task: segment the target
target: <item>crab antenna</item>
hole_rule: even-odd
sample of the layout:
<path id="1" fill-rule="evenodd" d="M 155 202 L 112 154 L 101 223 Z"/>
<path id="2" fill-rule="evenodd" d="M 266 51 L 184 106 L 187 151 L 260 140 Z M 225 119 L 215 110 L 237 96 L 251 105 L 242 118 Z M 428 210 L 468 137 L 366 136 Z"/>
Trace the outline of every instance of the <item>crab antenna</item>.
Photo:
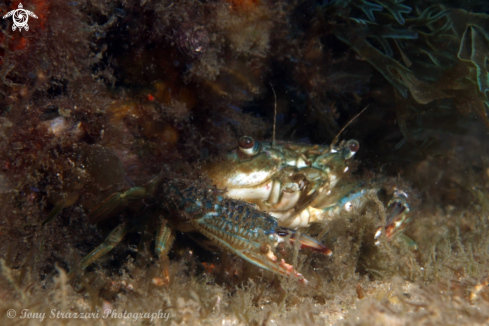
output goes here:
<path id="1" fill-rule="evenodd" d="M 330 149 L 337 143 L 340 135 L 352 122 L 366 110 L 369 106 L 368 104 L 364 109 L 363 109 L 348 122 L 338 133 L 333 140 L 330 146 Z"/>
<path id="2" fill-rule="evenodd" d="M 270 85 L 273 91 L 274 95 L 274 101 L 275 99 L 274 106 L 274 119 L 273 126 L 272 143 L 272 147 L 276 146 L 275 145 L 275 133 L 276 125 L 277 107 L 277 100 L 276 93 L 274 89 L 273 85 L 270 81 Z"/>

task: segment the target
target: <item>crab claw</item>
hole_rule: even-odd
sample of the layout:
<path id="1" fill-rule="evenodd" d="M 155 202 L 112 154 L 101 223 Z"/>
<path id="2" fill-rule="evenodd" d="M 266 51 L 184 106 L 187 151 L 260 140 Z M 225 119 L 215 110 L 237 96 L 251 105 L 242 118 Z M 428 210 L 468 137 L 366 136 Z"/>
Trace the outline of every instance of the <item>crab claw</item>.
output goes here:
<path id="1" fill-rule="evenodd" d="M 393 197 L 388 204 L 387 207 L 386 225 L 385 230 L 388 241 L 390 241 L 395 238 L 402 233 L 405 227 L 408 220 L 407 215 L 410 211 L 410 207 L 407 201 L 408 195 L 401 191 L 396 190 Z"/>
<path id="2" fill-rule="evenodd" d="M 287 264 L 284 259 L 281 259 L 279 263 L 277 258 L 270 247 L 270 245 L 262 245 L 260 248 L 261 253 L 265 255 L 269 262 L 266 267 L 259 266 L 263 268 L 281 275 L 291 276 L 296 278 L 299 282 L 304 284 L 308 284 L 308 280 L 304 278 L 302 274 L 298 272 L 294 269 L 293 265 Z M 254 255 L 245 254 L 248 258 L 252 258 L 252 260 L 245 258 L 247 260 L 251 262 L 258 266 L 257 261 L 261 260 L 262 257 L 257 257 Z"/>
<path id="3" fill-rule="evenodd" d="M 332 250 L 327 247 L 323 244 L 315 239 L 309 236 L 302 234 L 301 233 L 298 240 L 300 244 L 300 249 L 308 248 L 314 251 L 323 253 L 328 256 L 332 254 Z M 296 238 L 296 231 L 285 228 L 280 228 L 276 233 L 281 237 L 285 237 L 291 233 L 290 242 L 295 244 Z"/>
<path id="4" fill-rule="evenodd" d="M 287 229 L 279 228 L 275 219 L 266 213 L 258 211 L 249 205 L 231 200 L 226 200 L 216 205 L 201 205 L 205 207 L 213 207 L 213 209 L 206 212 L 199 217 L 192 220 L 191 222 L 197 230 L 211 240 L 217 245 L 232 252 L 251 263 L 264 269 L 280 275 L 292 277 L 304 284 L 308 283 L 301 273 L 297 272 L 292 265 L 288 264 L 283 259 L 279 260 L 274 253 L 274 247 L 279 243 L 284 241 L 283 237 L 285 232 L 294 234 L 295 232 Z M 299 240 L 303 246 L 315 249 L 324 252 L 328 252 L 328 249 L 315 240 L 306 236 L 301 236 Z"/>

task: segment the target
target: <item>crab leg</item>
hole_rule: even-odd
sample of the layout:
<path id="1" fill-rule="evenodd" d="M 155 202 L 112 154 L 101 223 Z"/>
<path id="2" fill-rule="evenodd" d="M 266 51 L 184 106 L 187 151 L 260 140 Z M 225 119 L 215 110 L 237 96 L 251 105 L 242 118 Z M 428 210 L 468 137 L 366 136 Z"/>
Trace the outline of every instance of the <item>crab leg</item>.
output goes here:
<path id="1" fill-rule="evenodd" d="M 387 205 L 386 212 L 386 218 L 385 233 L 389 242 L 401 236 L 406 225 L 409 220 L 408 215 L 410 211 L 410 207 L 407 201 L 407 194 L 402 191 L 396 190 L 392 198 Z M 310 215 L 309 222 L 320 222 L 324 219 L 331 217 L 362 208 L 369 201 L 367 194 L 371 194 L 373 195 L 381 189 L 374 189 L 363 190 L 351 193 L 339 200 L 337 204 L 321 209 L 316 209 L 309 207 L 308 211 Z M 378 229 L 375 238 L 377 239 L 382 232 L 383 227 Z M 407 237 L 403 235 L 402 239 L 409 239 L 411 243 L 415 243 Z"/>
<path id="2" fill-rule="evenodd" d="M 97 247 L 90 253 L 81 261 L 81 269 L 83 270 L 95 261 L 101 257 L 106 254 L 116 246 L 132 228 L 131 224 L 126 223 L 122 223 L 113 230 L 107 237 L 102 244 Z"/>
<path id="3" fill-rule="evenodd" d="M 101 203 L 96 206 L 89 214 L 90 220 L 95 223 L 103 220 L 117 213 L 122 209 L 132 203 L 136 202 L 145 198 L 148 196 L 147 191 L 145 187 L 134 187 L 123 193 L 115 193 L 111 195 Z"/>
<path id="4" fill-rule="evenodd" d="M 175 239 L 175 235 L 173 230 L 169 227 L 168 223 L 165 219 L 161 219 L 160 224 L 155 241 L 155 250 L 159 260 L 162 267 L 161 277 L 154 278 L 153 281 L 154 284 L 165 285 L 169 285 L 170 283 L 169 261 L 168 254 L 172 246 Z"/>
<path id="5" fill-rule="evenodd" d="M 168 225 L 166 220 L 162 219 L 156 238 L 155 245 L 155 250 L 158 257 L 160 261 L 167 259 L 167 255 L 169 252 L 175 239 L 174 233 Z"/>
<path id="6" fill-rule="evenodd" d="M 111 195 L 101 203 L 96 206 L 89 214 L 90 222 L 96 223 L 106 219 L 117 213 L 125 207 L 147 198 L 153 195 L 160 178 L 158 177 L 150 181 L 145 187 L 135 187 L 131 188 L 123 193 L 119 192 Z"/>
<path id="7" fill-rule="evenodd" d="M 83 270 L 101 257 L 108 253 L 110 251 L 120 242 L 121 242 L 125 235 L 133 229 L 132 225 L 128 223 L 123 223 L 116 227 L 107 237 L 102 244 L 101 244 L 86 256 L 85 256 L 81 262 L 81 269 Z M 175 238 L 173 232 L 167 225 L 167 221 L 162 220 L 156 239 L 156 252 L 161 262 L 166 259 Z"/>

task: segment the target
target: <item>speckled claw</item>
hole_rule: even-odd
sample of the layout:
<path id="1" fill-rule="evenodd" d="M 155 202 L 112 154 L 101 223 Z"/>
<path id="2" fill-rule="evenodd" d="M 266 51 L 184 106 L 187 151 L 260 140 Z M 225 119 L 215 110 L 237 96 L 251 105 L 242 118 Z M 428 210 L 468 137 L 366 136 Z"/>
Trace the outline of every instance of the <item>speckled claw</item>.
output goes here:
<path id="1" fill-rule="evenodd" d="M 278 227 L 276 219 L 267 214 L 255 209 L 250 205 L 238 201 L 220 198 L 207 198 L 207 202 L 202 202 L 201 207 L 209 207 L 200 218 L 193 219 L 191 223 L 195 226 L 197 230 L 222 248 L 229 250 L 242 258 L 255 265 L 269 271 L 282 275 L 296 278 L 300 283 L 308 283 L 305 278 L 283 259 L 279 260 L 274 253 L 274 248 L 280 243 L 285 241 L 285 237 L 296 232 L 292 230 Z M 299 239 L 303 245 L 323 252 L 330 250 L 312 238 L 302 235 Z"/>

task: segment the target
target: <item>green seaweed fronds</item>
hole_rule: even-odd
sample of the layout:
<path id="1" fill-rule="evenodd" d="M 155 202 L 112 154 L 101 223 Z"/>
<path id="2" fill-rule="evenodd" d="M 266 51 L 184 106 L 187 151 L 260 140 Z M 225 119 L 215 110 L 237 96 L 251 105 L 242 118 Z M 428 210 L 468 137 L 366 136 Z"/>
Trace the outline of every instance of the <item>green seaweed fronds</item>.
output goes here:
<path id="1" fill-rule="evenodd" d="M 353 2 L 354 6 L 362 10 L 367 16 L 370 21 L 375 22 L 376 20 L 375 21 L 374 11 L 382 11 L 383 7 L 367 1 L 363 0 L 357 0 Z"/>
<path id="2" fill-rule="evenodd" d="M 487 62 L 489 50 L 489 34 L 479 27 L 474 25 L 468 25 L 463 35 L 458 54 L 458 58 L 463 61 L 470 62 L 476 66 L 477 83 L 481 92 L 485 94 L 489 89 L 489 76 L 487 68 Z"/>
<path id="3" fill-rule="evenodd" d="M 402 0 L 375 0 L 375 1 L 390 12 L 394 17 L 399 24 L 403 25 L 405 24 L 405 20 L 402 14 L 408 14 L 412 12 L 412 8 L 409 7 L 401 4 Z"/>
<path id="4" fill-rule="evenodd" d="M 404 3 L 398 0 L 377 0 L 370 2 L 365 0 L 335 1 L 333 7 L 344 9 L 334 12 L 329 11 L 328 15 L 335 14 L 345 20 L 345 24 L 336 24 L 332 30 L 334 35 L 347 45 L 372 66 L 407 100 L 410 96 L 415 100 L 415 105 L 419 106 L 418 111 L 431 110 L 424 105 L 432 105 L 434 101 L 450 100 L 443 104 L 453 108 L 464 114 L 471 112 L 477 113 L 489 128 L 489 121 L 485 110 L 489 107 L 489 71 L 487 67 L 489 52 L 489 15 L 481 13 L 474 13 L 461 9 L 456 9 L 431 2 L 414 0 Z M 350 7 L 358 8 L 366 17 L 354 17 Z M 383 12 L 376 18 L 375 12 Z"/>

